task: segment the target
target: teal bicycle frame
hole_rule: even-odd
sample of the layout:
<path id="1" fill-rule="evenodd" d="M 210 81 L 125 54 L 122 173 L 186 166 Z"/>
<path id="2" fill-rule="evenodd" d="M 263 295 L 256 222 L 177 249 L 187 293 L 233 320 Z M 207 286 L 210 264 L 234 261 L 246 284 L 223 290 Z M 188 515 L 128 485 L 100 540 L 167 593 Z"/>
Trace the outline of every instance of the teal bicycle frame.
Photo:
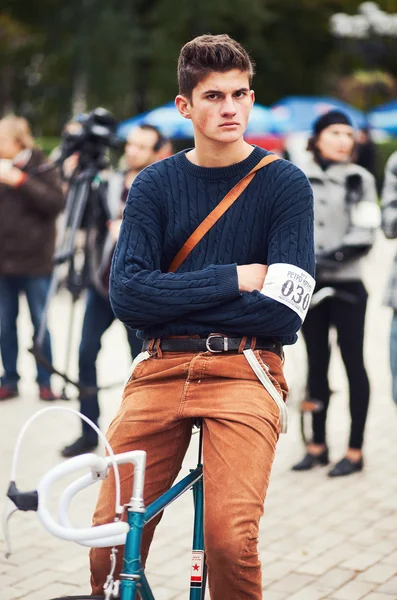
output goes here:
<path id="1" fill-rule="evenodd" d="M 158 515 L 175 500 L 189 489 L 193 488 L 194 512 L 194 522 L 192 552 L 192 568 L 190 580 L 190 593 L 189 600 L 204 600 L 206 583 L 206 570 L 204 544 L 203 519 L 203 470 L 201 461 L 202 447 L 202 430 L 200 430 L 199 455 L 197 468 L 193 470 L 189 474 L 151 504 L 143 510 L 139 511 L 128 509 L 128 522 L 130 529 L 127 536 L 124 552 L 123 568 L 120 577 L 121 582 L 120 593 L 120 600 L 135 600 L 138 593 L 142 600 L 155 600 L 141 563 L 140 552 L 143 529 L 146 524 Z"/>
<path id="2" fill-rule="evenodd" d="M 36 490 L 29 492 L 19 492 L 15 482 L 15 464 L 13 468 L 7 496 L 9 502 L 3 523 L 8 552 L 11 553 L 10 538 L 8 528 L 9 519 L 17 510 L 36 511 L 41 522 L 48 531 L 59 538 L 77 542 L 89 547 L 95 547 L 96 540 L 102 540 L 100 547 L 109 547 L 121 544 L 119 538 L 125 536 L 125 544 L 123 565 L 120 577 L 120 586 L 113 580 L 112 573 L 108 575 L 106 598 L 113 597 L 119 588 L 119 600 L 136 600 L 137 596 L 144 600 L 155 600 L 153 593 L 147 580 L 141 560 L 141 546 L 143 529 L 146 524 L 158 515 L 175 500 L 189 489 L 193 489 L 194 513 L 194 523 L 192 553 L 192 567 L 190 579 L 190 600 L 204 600 L 206 583 L 206 571 L 203 518 L 204 512 L 202 452 L 202 430 L 200 427 L 198 462 L 197 467 L 165 493 L 148 506 L 144 507 L 143 496 L 146 453 L 138 451 L 127 452 L 111 457 L 102 458 L 92 454 L 87 454 L 72 458 L 52 468 L 41 479 Z M 105 479 L 111 463 L 118 464 L 132 463 L 135 469 L 131 501 L 126 505 L 128 526 L 117 518 L 111 523 L 89 528 L 72 528 L 68 518 L 68 508 L 71 500 L 78 492 L 101 479 Z M 58 521 L 52 517 L 47 504 L 50 487 L 59 478 L 83 468 L 89 468 L 91 472 L 70 483 L 63 492 L 58 509 Z"/>

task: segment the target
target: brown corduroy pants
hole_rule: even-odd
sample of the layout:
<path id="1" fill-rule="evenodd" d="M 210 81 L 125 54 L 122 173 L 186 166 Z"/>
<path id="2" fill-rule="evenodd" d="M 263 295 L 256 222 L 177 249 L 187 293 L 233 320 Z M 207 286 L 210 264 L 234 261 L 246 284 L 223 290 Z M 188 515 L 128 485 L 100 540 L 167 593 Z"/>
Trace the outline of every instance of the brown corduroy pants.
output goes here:
<path id="1" fill-rule="evenodd" d="M 145 488 L 145 503 L 149 504 L 171 487 L 179 471 L 190 440 L 193 421 L 197 418 L 203 419 L 204 511 L 204 531 L 211 600 L 258 600 L 262 598 L 261 579 L 261 566 L 258 556 L 258 529 L 279 433 L 279 408 L 256 377 L 243 354 L 235 353 L 214 354 L 207 352 L 197 354 L 162 352 L 138 364 L 125 388 L 120 408 L 108 431 L 108 438 L 115 453 L 138 449 L 147 451 L 147 464 Z M 115 496 L 113 471 L 102 484 L 94 518 L 94 526 L 113 521 Z M 91 549 L 91 580 L 93 593 L 101 594 L 110 566 L 110 548 Z M 285 399 L 287 394 L 281 359 L 275 353 L 254 350 L 257 358 L 269 368 L 268 374 Z M 121 504 L 127 503 L 131 495 L 133 466 L 124 465 L 120 467 L 122 491 Z M 145 563 L 158 518 L 145 527 L 142 546 L 142 559 Z M 121 572 L 122 552 L 118 552 L 119 561 L 116 576 Z"/>

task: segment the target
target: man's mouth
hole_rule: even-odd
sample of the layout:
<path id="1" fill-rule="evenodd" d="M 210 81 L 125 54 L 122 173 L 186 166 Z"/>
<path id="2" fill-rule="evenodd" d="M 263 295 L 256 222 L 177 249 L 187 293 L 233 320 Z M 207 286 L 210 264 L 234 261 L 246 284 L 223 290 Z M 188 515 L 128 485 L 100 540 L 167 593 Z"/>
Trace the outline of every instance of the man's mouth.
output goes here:
<path id="1" fill-rule="evenodd" d="M 221 123 L 220 127 L 226 127 L 237 126 L 240 124 L 236 122 L 227 122 L 222 124 Z"/>

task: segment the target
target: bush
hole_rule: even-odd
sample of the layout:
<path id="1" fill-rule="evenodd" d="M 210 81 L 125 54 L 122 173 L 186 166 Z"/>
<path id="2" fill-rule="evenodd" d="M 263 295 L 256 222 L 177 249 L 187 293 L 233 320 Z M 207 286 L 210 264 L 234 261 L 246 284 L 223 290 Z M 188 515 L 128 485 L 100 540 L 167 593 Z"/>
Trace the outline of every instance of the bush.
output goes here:
<path id="1" fill-rule="evenodd" d="M 51 153 L 53 149 L 59 145 L 61 141 L 61 137 L 40 137 L 36 139 L 37 144 L 43 151 L 47 156 Z"/>

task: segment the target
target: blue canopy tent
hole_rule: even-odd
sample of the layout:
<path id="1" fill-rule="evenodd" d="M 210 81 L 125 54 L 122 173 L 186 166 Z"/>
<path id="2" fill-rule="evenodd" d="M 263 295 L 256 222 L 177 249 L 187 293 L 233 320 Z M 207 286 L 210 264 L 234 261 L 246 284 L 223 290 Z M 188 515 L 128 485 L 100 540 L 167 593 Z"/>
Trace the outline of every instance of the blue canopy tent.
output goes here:
<path id="1" fill-rule="evenodd" d="M 334 109 L 341 110 L 349 116 L 354 126 L 358 128 L 364 127 L 367 123 L 366 115 L 357 109 L 337 99 L 326 97 L 296 96 L 290 96 L 284 98 L 273 105 L 270 109 L 274 126 L 274 131 L 281 134 L 310 131 L 313 123 L 319 116 Z"/>
<path id="2" fill-rule="evenodd" d="M 159 128 L 163 135 L 172 138 L 189 138 L 193 137 L 193 129 L 191 121 L 183 118 L 176 108 L 173 101 L 165 105 L 127 120 L 120 123 L 117 132 L 118 136 L 125 139 L 128 135 L 129 131 L 135 127 L 144 124 L 149 124 Z"/>
<path id="3" fill-rule="evenodd" d="M 392 136 L 397 136 L 397 100 L 395 100 L 379 106 L 370 112 L 368 116 L 369 124 L 371 128 L 381 130 Z"/>
<path id="4" fill-rule="evenodd" d="M 127 120 L 120 123 L 117 132 L 118 136 L 125 139 L 132 128 L 144 124 L 149 124 L 158 127 L 164 136 L 175 139 L 193 138 L 193 127 L 191 121 L 182 117 L 175 106 L 174 102 L 170 102 L 165 105 Z M 271 133 L 273 129 L 273 123 L 270 111 L 268 108 L 259 104 L 254 104 L 250 117 L 248 126 L 246 132 L 248 134 L 262 134 Z"/>

